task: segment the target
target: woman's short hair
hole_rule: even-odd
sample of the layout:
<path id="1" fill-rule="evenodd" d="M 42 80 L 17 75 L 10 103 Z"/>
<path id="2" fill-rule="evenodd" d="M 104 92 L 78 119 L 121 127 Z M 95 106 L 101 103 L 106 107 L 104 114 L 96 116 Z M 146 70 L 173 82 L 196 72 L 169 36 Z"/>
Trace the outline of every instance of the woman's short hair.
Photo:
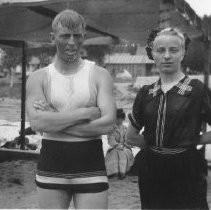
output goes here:
<path id="1" fill-rule="evenodd" d="M 122 108 L 118 108 L 117 111 L 116 116 L 117 118 L 125 120 L 126 116 L 126 115 L 123 109 Z"/>
<path id="2" fill-rule="evenodd" d="M 149 58 L 149 59 L 154 60 L 152 54 L 153 43 L 156 37 L 162 34 L 163 35 L 170 35 L 177 36 L 181 39 L 182 43 L 183 47 L 184 45 L 185 51 L 186 51 L 190 42 L 190 38 L 186 35 L 188 34 L 183 34 L 179 29 L 175 28 L 166 28 L 164 29 L 153 29 L 150 34 L 147 40 L 147 45 L 145 49 L 146 49 L 147 54 Z"/>
<path id="3" fill-rule="evenodd" d="M 65 27 L 71 30 L 75 29 L 81 26 L 85 32 L 86 24 L 86 23 L 82 15 L 81 15 L 75 11 L 74 10 L 66 9 L 57 14 L 52 23 L 52 28 L 54 32 L 56 32 L 59 26 Z"/>

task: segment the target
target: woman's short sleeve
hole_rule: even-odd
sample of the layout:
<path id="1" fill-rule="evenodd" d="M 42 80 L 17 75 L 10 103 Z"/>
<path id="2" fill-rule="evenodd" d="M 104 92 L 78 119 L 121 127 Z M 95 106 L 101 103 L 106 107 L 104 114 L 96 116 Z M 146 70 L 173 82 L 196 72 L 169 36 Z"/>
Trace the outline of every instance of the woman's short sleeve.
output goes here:
<path id="1" fill-rule="evenodd" d="M 135 98 L 133 106 L 132 111 L 128 116 L 128 117 L 130 121 L 133 126 L 134 127 L 139 130 L 141 130 L 144 125 L 143 120 L 143 99 L 144 91 L 144 87 L 140 89 Z"/>
<path id="2" fill-rule="evenodd" d="M 204 85 L 203 101 L 202 110 L 201 114 L 202 112 L 202 117 L 203 121 L 204 121 L 211 125 L 211 90 L 205 86 Z"/>

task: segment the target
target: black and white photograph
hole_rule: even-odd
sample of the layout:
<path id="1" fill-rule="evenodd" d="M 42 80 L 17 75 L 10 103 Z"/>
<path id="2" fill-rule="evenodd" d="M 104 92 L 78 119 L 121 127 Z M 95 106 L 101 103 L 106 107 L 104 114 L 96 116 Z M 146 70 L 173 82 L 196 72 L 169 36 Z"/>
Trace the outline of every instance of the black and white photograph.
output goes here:
<path id="1" fill-rule="evenodd" d="M 207 210 L 211 208 L 211 0 L 0 0 L 0 209 L 153 209 Z"/>

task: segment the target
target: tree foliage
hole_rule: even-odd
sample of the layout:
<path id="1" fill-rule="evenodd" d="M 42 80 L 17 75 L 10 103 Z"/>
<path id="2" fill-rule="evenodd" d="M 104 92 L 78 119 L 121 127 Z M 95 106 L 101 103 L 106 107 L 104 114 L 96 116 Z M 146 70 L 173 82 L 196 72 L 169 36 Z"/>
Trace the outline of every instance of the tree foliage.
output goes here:
<path id="1" fill-rule="evenodd" d="M 206 67 L 205 65 L 207 61 L 208 55 L 208 41 L 207 37 L 209 31 L 211 37 L 211 16 L 204 16 L 202 20 L 203 29 L 204 33 L 203 35 L 192 40 L 189 47 L 183 63 L 185 67 L 189 67 L 191 69 L 192 73 L 197 73 L 195 72 L 202 73 L 203 73 Z M 209 55 L 210 57 L 211 59 L 211 55 Z M 211 69 L 210 67 L 210 71 L 211 73 Z"/>
<path id="2" fill-rule="evenodd" d="M 206 50 L 205 45 L 202 41 L 198 40 L 192 40 L 192 41 L 189 47 L 183 63 L 184 65 L 185 66 L 190 68 L 193 73 L 195 72 L 202 73 L 204 71 L 206 59 Z"/>
<path id="3" fill-rule="evenodd" d="M 22 54 L 21 49 L 17 48 L 7 47 L 2 47 L 2 49 L 5 53 L 4 52 L 3 63 L 4 68 L 8 69 L 9 73 L 11 73 L 11 69 L 15 67 L 19 64 L 21 64 L 22 58 Z"/>
<path id="4" fill-rule="evenodd" d="M 87 57 L 88 59 L 96 61 L 99 65 L 103 65 L 104 57 L 105 55 L 110 53 L 112 50 L 112 46 L 106 45 L 88 45 L 84 47 L 87 53 Z"/>

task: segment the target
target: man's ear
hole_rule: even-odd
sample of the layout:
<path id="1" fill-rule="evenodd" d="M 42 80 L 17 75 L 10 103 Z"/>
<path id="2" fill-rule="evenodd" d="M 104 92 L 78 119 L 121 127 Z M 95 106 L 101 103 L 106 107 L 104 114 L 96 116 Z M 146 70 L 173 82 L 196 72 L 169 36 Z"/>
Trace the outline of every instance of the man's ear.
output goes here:
<path id="1" fill-rule="evenodd" d="M 54 45 L 55 43 L 55 36 L 54 32 L 50 32 L 49 36 L 50 40 Z"/>

